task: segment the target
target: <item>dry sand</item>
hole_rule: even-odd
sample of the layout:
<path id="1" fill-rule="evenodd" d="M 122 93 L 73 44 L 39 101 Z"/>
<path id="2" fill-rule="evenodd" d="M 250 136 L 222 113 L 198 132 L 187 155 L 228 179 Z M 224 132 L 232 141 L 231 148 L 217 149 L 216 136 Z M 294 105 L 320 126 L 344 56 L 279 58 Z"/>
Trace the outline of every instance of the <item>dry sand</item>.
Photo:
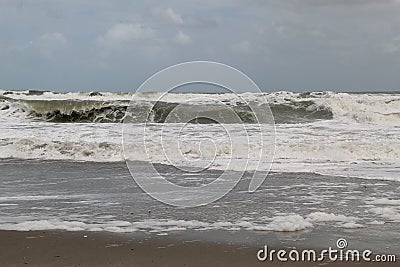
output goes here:
<path id="1" fill-rule="evenodd" d="M 229 245 L 212 242 L 205 242 L 192 240 L 176 239 L 166 236 L 145 235 L 135 236 L 128 234 L 121 234 L 90 232 L 37 231 L 22 232 L 10 231 L 0 231 L 0 266 L 333 266 L 398 266 L 398 264 L 358 263 L 331 263 L 327 262 L 311 263 L 301 262 L 297 263 L 289 262 L 285 263 L 275 262 L 257 262 L 256 253 L 261 248 L 237 245 Z"/>

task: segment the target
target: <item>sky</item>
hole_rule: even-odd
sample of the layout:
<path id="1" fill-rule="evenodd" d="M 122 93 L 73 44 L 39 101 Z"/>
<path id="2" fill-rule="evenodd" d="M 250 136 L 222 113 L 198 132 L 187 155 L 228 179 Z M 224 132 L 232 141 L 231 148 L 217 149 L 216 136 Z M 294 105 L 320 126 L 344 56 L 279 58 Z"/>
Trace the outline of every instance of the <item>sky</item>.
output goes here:
<path id="1" fill-rule="evenodd" d="M 224 63 L 244 72 L 264 91 L 400 91 L 400 0 L 223 0 L 182 1 L 82 0 L 0 0 L 0 89 L 39 89 L 57 91 L 133 91 L 150 76 L 166 67 L 186 61 L 207 60 Z"/>

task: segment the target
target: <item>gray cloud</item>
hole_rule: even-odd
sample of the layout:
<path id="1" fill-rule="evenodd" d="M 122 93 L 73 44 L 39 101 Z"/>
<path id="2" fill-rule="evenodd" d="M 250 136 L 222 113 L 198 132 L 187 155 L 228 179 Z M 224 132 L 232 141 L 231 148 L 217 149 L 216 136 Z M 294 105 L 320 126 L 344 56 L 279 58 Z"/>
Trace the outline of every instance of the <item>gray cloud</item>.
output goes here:
<path id="1" fill-rule="evenodd" d="M 178 25 L 182 25 L 184 22 L 180 14 L 176 13 L 171 7 L 164 9 L 158 7 L 153 9 L 152 10 L 152 15 L 158 19 L 164 22 L 166 22 Z"/>
<path id="2" fill-rule="evenodd" d="M 174 38 L 174 41 L 179 44 L 182 45 L 187 45 L 193 42 L 192 41 L 192 40 L 190 36 L 186 34 L 182 31 L 179 31 Z"/>
<path id="3" fill-rule="evenodd" d="M 150 39 L 155 37 L 155 31 L 152 29 L 141 24 L 135 23 L 136 24 L 128 23 L 118 23 L 113 25 L 110 29 L 107 30 L 105 34 L 100 36 L 96 38 L 95 43 L 99 46 L 111 49 L 117 49 L 121 48 L 125 45 L 129 45 L 130 42 L 135 41 L 141 41 L 146 39 Z"/>
<path id="4" fill-rule="evenodd" d="M 159 0 L 141 1 L 96 1 L 86 0 L 54 1 L 46 0 L 22 1 L 0 0 L 0 88 L 36 88 L 64 90 L 132 90 L 152 74 L 167 66 L 189 60 L 212 60 L 230 64 L 245 72 L 266 90 L 398 90 L 400 82 L 398 73 L 400 69 L 400 0 L 273 0 L 231 1 L 221 0 L 169 1 L 167 6 Z"/>

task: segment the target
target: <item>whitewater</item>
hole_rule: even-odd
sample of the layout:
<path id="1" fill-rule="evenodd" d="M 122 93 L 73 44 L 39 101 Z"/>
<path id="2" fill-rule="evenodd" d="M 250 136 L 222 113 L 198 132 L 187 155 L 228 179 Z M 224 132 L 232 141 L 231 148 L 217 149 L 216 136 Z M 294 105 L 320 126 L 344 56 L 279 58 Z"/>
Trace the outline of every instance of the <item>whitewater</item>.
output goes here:
<path id="1" fill-rule="evenodd" d="M 151 118 L 153 125 L 147 133 L 149 139 L 154 138 L 154 142 L 147 142 L 149 154 L 147 158 L 140 153 L 135 153 L 137 145 L 143 141 L 139 138 L 128 145 L 129 153 L 124 154 L 122 150 L 122 124 L 132 93 L 92 92 L 78 92 L 60 93 L 28 90 L 20 91 L 0 90 L 0 158 L 64 160 L 103 162 L 118 162 L 126 160 L 148 160 L 152 162 L 179 166 L 202 167 L 209 158 L 215 157 L 210 169 L 224 169 L 232 156 L 229 150 L 229 142 L 226 142 L 226 133 L 215 124 L 204 122 L 186 127 L 186 133 L 179 141 L 180 150 L 176 150 L 173 142 L 161 145 L 156 140 L 160 125 L 164 125 L 164 134 L 173 139 L 181 131 L 182 125 L 171 123 L 165 126 L 164 120 L 170 111 L 180 104 L 188 105 L 191 109 L 206 105 L 211 112 L 220 112 L 217 103 L 224 103 L 238 113 L 244 124 L 251 130 L 253 123 L 251 115 L 242 100 L 262 105 L 261 98 L 266 98 L 275 119 L 275 145 L 275 152 L 271 171 L 276 172 L 304 172 L 338 176 L 391 180 L 400 181 L 399 169 L 400 165 L 400 93 L 356 93 L 312 92 L 308 93 L 276 92 L 259 94 L 245 93 L 239 95 L 229 94 L 205 94 L 171 93 L 164 95 L 160 93 L 143 93 L 137 96 L 138 102 L 137 112 L 140 112 L 142 106 L 155 105 L 154 112 Z M 249 160 L 246 154 L 256 153 L 262 144 L 252 143 L 250 147 L 243 141 L 243 157 L 238 157 L 237 164 L 229 164 L 230 170 L 242 171 L 241 161 Z M 267 171 L 271 164 L 270 159 L 262 159 L 260 165 L 250 162 L 246 170 L 251 171 L 256 168 Z M 204 137 L 212 136 L 213 144 L 201 143 Z M 242 125 L 228 124 L 232 131 Z M 238 136 L 238 140 L 245 140 L 247 136 Z M 164 156 L 165 152 L 171 153 L 169 157 Z M 136 131 L 143 131 L 139 125 Z M 161 96 L 162 100 L 155 103 Z"/>

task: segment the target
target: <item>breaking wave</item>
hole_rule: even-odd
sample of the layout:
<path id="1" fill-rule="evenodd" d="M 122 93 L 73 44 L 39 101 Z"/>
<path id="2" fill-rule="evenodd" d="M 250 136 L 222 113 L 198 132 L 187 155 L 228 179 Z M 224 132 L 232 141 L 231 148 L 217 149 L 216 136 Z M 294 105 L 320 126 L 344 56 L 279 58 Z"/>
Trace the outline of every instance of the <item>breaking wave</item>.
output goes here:
<path id="1" fill-rule="evenodd" d="M 25 93 L 9 91 L 0 91 L 0 112 L 9 117 L 59 123 L 65 122 L 84 123 L 119 123 L 124 120 L 131 95 L 118 93 L 78 93 L 56 94 L 50 92 L 30 91 Z M 155 93 L 144 93 L 141 101 L 130 110 L 134 113 L 144 112 L 150 105 L 152 111 L 149 117 L 150 122 L 159 123 L 164 122 L 169 113 L 179 105 L 184 105 L 187 110 L 195 113 L 200 106 L 204 111 L 204 105 L 207 105 L 207 113 L 202 117 L 212 116 L 222 114 L 221 103 L 232 109 L 239 117 L 243 123 L 252 123 L 256 122 L 252 112 L 246 103 L 237 101 L 237 98 L 229 94 L 211 95 L 215 101 L 203 102 L 185 102 L 194 94 L 169 94 L 165 100 L 159 101 L 154 101 Z M 275 123 L 299 123 L 319 120 L 332 119 L 333 114 L 330 108 L 324 105 L 318 104 L 312 100 L 286 99 L 269 103 L 275 118 Z M 257 94 L 243 94 L 243 99 L 257 104 Z M 195 123 L 212 123 L 214 122 L 204 119 L 198 119 Z M 230 118 L 226 118 L 226 123 L 230 122 Z"/>
<path id="2" fill-rule="evenodd" d="M 325 92 L 295 93 L 288 92 L 276 92 L 263 94 L 245 93 L 238 96 L 233 94 L 198 94 L 170 93 L 165 95 L 161 98 L 161 93 L 140 93 L 139 101 L 130 110 L 135 113 L 143 112 L 151 105 L 152 111 L 149 117 L 149 122 L 162 123 L 171 111 L 179 105 L 185 105 L 187 110 L 195 113 L 198 108 L 207 105 L 207 114 L 221 114 L 221 103 L 234 110 L 243 123 L 254 123 L 255 119 L 247 103 L 263 105 L 261 99 L 265 98 L 268 102 L 277 124 L 294 123 L 305 123 L 320 120 L 340 119 L 358 123 L 389 124 L 400 124 L 400 95 L 395 93 L 366 93 L 360 94 Z M 4 117 L 61 123 L 65 122 L 82 123 L 119 123 L 124 120 L 127 108 L 132 97 L 130 93 L 101 93 L 97 92 L 83 93 L 58 93 L 38 91 L 0 91 L 0 114 Z M 203 97 L 211 100 L 195 102 L 190 99 Z M 207 120 L 199 120 L 195 123 L 214 123 Z M 226 122 L 230 122 L 229 117 Z"/>
<path id="3" fill-rule="evenodd" d="M 276 124 L 276 153 L 273 167 L 273 171 L 310 172 L 326 174 L 381 178 L 399 180 L 398 172 L 400 153 L 400 144 L 398 140 L 400 125 L 400 94 L 392 93 L 363 93 L 359 94 L 324 92 L 301 93 L 283 92 L 261 94 L 246 93 L 239 95 L 248 102 L 259 103 L 260 97 L 266 97 L 274 115 Z M 122 122 L 131 99 L 133 95 L 125 93 L 65 93 L 14 91 L 0 91 L 0 158 L 21 158 L 102 161 L 123 161 L 121 138 Z M 188 105 L 190 112 L 196 112 L 196 107 L 208 105 L 207 112 L 219 112 L 221 102 L 234 109 L 244 122 L 251 123 L 254 119 L 246 105 L 231 94 L 212 94 L 213 101 L 199 102 L 189 102 L 194 94 L 168 94 L 159 102 L 151 102 L 161 95 L 157 93 L 146 93 L 141 95 L 134 112 L 142 112 L 150 105 L 154 106 L 150 117 L 153 122 L 163 122 L 170 111 L 178 105 Z M 204 151 L 199 148 L 199 132 L 212 136 L 216 146 L 217 165 L 223 163 L 230 158 L 229 147 L 225 145 L 226 137 L 213 122 L 200 120 L 195 123 L 208 123 L 208 125 L 189 125 L 187 138 L 181 142 L 181 154 L 200 164 L 202 157 L 214 151 L 214 147 L 205 147 Z M 150 143 L 155 158 L 151 158 L 152 162 L 170 164 L 162 155 L 162 147 L 155 141 Z M 136 151 L 142 140 L 137 140 L 129 150 L 133 153 L 128 158 L 132 160 L 143 160 L 144 156 Z M 165 127 L 165 134 L 177 137 L 180 128 L 172 123 Z M 253 147 L 243 147 L 243 151 L 254 153 L 260 148 L 255 143 Z M 155 132 L 149 131 L 150 137 L 155 140 L 157 125 L 153 125 Z M 245 145 L 248 136 L 239 136 Z M 172 149 L 174 144 L 167 144 L 166 149 Z M 261 167 L 268 166 L 269 162 L 262 162 Z M 240 128 L 239 125 L 232 125 L 233 129 Z M 256 126 L 249 124 L 249 130 Z"/>

